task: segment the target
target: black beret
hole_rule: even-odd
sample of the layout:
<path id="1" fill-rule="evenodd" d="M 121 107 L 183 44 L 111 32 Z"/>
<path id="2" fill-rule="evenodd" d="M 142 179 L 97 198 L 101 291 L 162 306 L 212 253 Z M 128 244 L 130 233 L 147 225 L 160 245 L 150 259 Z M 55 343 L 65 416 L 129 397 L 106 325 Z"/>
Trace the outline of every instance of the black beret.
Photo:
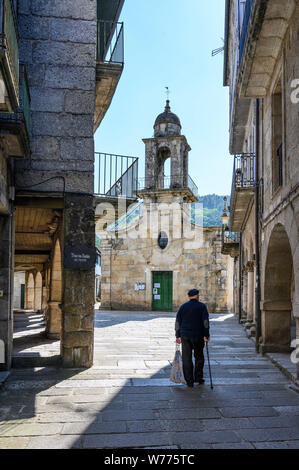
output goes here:
<path id="1" fill-rule="evenodd" d="M 188 294 L 189 297 L 193 297 L 199 295 L 199 291 L 197 289 L 193 289 L 189 291 Z"/>

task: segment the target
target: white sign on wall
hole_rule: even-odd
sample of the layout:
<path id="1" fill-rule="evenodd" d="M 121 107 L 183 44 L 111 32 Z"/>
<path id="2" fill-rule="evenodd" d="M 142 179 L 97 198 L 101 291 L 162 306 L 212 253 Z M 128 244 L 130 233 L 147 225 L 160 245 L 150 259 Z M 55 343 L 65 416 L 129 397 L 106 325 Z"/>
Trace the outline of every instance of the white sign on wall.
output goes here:
<path id="1" fill-rule="evenodd" d="M 141 290 L 145 290 L 145 284 L 143 283 L 135 283 L 134 290 L 137 291 Z"/>

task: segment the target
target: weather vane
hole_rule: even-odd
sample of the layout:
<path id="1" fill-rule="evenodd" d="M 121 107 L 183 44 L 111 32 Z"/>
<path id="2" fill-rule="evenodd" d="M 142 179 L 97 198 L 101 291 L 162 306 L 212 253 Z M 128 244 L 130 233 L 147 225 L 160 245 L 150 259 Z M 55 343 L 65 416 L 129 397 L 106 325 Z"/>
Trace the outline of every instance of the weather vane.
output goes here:
<path id="1" fill-rule="evenodd" d="M 164 87 L 166 88 L 166 92 L 167 100 L 169 100 L 170 90 L 169 92 L 169 87 Z"/>

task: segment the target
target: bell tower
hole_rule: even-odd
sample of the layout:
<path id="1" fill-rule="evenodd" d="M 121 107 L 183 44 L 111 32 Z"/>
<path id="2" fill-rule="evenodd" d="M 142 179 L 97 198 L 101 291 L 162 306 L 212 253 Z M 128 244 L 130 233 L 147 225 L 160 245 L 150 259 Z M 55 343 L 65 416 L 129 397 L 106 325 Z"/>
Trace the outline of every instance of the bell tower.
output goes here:
<path id="1" fill-rule="evenodd" d="M 150 199 L 158 202 L 160 199 L 169 201 L 174 198 L 178 201 L 191 203 L 198 201 L 188 175 L 188 154 L 191 149 L 185 136 L 181 135 L 181 125 L 180 120 L 177 115 L 171 112 L 170 103 L 167 99 L 164 112 L 159 115 L 156 120 L 154 126 L 154 137 L 143 139 L 145 146 L 145 177 L 138 192 L 138 196 L 146 200 Z M 170 174 L 165 174 L 165 162 L 170 158 Z"/>

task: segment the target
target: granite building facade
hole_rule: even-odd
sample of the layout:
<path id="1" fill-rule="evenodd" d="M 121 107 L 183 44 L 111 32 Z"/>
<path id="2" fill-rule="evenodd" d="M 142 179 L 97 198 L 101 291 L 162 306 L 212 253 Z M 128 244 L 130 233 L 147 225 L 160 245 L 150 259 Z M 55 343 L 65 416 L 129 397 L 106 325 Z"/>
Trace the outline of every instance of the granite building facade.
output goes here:
<path id="1" fill-rule="evenodd" d="M 109 107 L 123 69 L 123 30 L 116 33 L 123 0 L 64 0 L 1 0 L 0 10 L 2 22 L 1 51 L 0 142 L 0 183 L 0 336 L 5 344 L 5 362 L 0 367 L 6 369 L 11 368 L 13 312 L 12 308 L 14 271 L 25 272 L 25 308 L 43 311 L 46 319 L 46 336 L 61 340 L 61 362 L 63 366 L 90 367 L 93 359 L 94 277 L 95 230 L 94 207 L 94 134 Z M 70 252 L 77 263 L 71 263 L 65 252 Z"/>
<path id="2" fill-rule="evenodd" d="M 240 319 L 245 325 L 250 335 L 256 338 L 257 349 L 262 352 L 289 352 L 298 347 L 299 331 L 298 221 L 299 139 L 298 129 L 299 37 L 299 6 L 297 1 L 287 0 L 283 2 L 275 0 L 250 0 L 244 1 L 226 0 L 226 13 L 224 85 L 230 87 L 230 152 L 234 157 L 234 167 L 229 227 L 230 235 L 223 239 L 223 250 L 230 253 L 237 260 L 235 274 L 239 287 L 236 297 Z M 235 251 L 235 233 L 241 235 L 237 241 L 239 250 Z"/>

